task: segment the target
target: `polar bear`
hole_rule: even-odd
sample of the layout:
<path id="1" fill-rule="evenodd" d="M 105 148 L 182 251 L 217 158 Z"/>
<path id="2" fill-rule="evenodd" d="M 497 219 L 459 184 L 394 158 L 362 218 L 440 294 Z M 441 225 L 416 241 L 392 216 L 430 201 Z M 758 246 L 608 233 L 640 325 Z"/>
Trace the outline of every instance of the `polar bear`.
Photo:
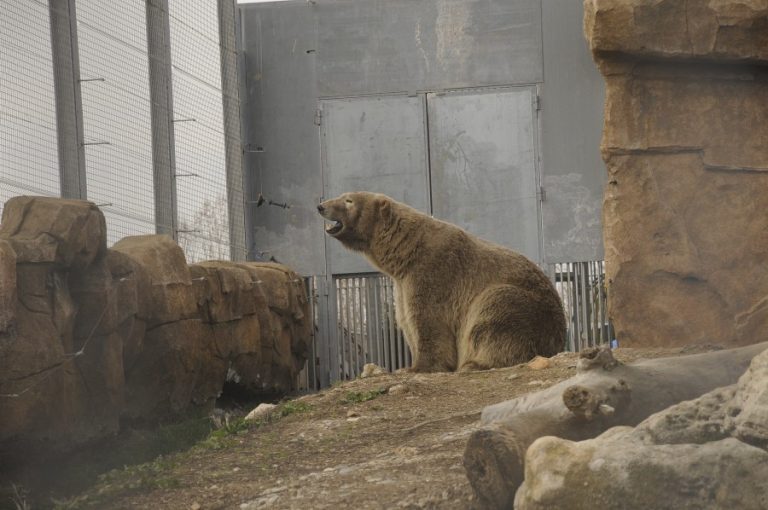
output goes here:
<path id="1" fill-rule="evenodd" d="M 538 266 L 520 254 L 479 238 L 456 226 L 433 218 L 382 194 L 363 192 L 350 192 L 317 205 L 318 212 L 327 220 L 326 233 L 350 249 L 361 253 L 376 267 L 393 279 L 395 287 L 396 320 L 404 332 L 413 357 L 412 371 L 420 372 L 477 370 L 509 366 L 526 361 L 537 355 L 552 356 L 565 347 L 566 337 L 565 315 L 560 298 L 551 282 Z"/>

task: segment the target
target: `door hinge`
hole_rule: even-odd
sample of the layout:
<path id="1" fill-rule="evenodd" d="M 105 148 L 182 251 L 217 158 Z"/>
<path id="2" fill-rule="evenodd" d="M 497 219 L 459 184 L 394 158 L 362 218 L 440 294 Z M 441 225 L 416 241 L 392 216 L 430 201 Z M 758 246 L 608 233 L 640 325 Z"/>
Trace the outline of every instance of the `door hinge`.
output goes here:
<path id="1" fill-rule="evenodd" d="M 537 111 L 543 110 L 542 109 L 542 103 L 541 96 L 537 93 L 534 98 L 534 106 Z"/>
<path id="2" fill-rule="evenodd" d="M 542 202 L 546 200 L 546 191 L 544 187 L 543 186 L 539 186 L 537 194 L 537 198 Z"/>
<path id="3" fill-rule="evenodd" d="M 320 126 L 322 123 L 322 119 L 323 115 L 322 110 L 318 108 L 315 113 L 314 122 L 315 125 Z"/>

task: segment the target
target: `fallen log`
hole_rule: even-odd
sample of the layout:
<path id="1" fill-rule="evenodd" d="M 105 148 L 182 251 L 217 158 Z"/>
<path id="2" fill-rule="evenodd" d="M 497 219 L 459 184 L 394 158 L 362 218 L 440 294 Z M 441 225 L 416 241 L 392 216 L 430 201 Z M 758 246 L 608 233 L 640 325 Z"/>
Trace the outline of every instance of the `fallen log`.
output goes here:
<path id="1" fill-rule="evenodd" d="M 528 449 L 525 456 L 525 480 L 515 494 L 515 509 L 520 510 L 619 508 L 646 508 L 658 510 L 675 510 L 679 508 L 761 510 L 768 508 L 768 486 L 764 482 L 768 476 L 768 349 L 754 357 L 749 367 L 736 384 L 718 388 L 695 399 L 685 401 L 653 414 L 635 427 L 615 427 L 593 439 L 577 442 L 551 437 L 538 438 Z"/>
<path id="2" fill-rule="evenodd" d="M 636 425 L 652 414 L 682 401 L 696 398 L 718 387 L 734 384 L 747 368 L 752 358 L 768 347 L 766 342 L 745 347 L 687 356 L 644 360 L 626 366 L 616 361 L 608 348 L 591 349 L 582 353 L 577 366 L 577 375 L 547 389 L 487 407 L 481 413 L 481 427 L 471 435 L 465 450 L 463 462 L 469 481 L 482 508 L 512 508 L 516 490 L 523 481 L 525 451 L 537 439 L 547 435 L 576 441 L 593 438 L 609 428 L 620 425 Z"/>

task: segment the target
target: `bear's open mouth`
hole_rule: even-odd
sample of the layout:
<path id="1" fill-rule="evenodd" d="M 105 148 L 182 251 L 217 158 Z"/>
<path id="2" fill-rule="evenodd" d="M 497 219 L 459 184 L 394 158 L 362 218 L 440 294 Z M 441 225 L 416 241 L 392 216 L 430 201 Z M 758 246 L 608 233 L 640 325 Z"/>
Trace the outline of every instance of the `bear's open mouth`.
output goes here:
<path id="1" fill-rule="evenodd" d="M 341 221 L 337 220 L 336 220 L 334 224 L 326 224 L 325 229 L 328 234 L 333 235 L 338 233 L 343 229 L 343 225 Z"/>

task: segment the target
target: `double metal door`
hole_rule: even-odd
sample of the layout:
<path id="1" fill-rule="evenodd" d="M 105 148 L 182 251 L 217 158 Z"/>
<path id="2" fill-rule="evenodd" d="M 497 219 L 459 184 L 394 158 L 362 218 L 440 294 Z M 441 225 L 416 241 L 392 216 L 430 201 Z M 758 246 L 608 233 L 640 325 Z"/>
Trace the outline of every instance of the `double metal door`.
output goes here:
<path id="1" fill-rule="evenodd" d="M 324 196 L 333 197 L 347 191 L 373 191 L 383 193 L 436 217 L 456 224 L 473 234 L 521 252 L 537 263 L 541 262 L 540 202 L 538 193 L 536 91 L 534 87 L 508 87 L 410 95 L 394 95 L 324 100 L 320 101 Z M 349 274 L 375 271 L 362 256 L 347 251 L 338 243 L 329 238 L 325 243 L 329 274 Z"/>

